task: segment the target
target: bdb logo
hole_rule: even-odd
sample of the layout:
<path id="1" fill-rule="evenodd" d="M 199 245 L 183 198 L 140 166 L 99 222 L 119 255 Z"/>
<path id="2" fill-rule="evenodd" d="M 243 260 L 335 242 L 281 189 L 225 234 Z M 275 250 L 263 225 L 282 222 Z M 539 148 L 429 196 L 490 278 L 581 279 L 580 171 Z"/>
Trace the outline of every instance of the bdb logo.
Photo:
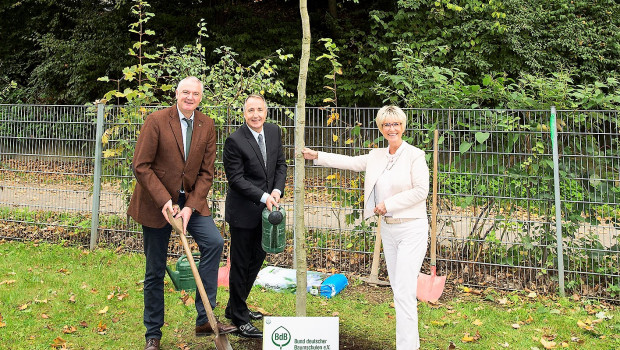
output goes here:
<path id="1" fill-rule="evenodd" d="M 292 338 L 290 332 L 285 328 L 281 326 L 274 330 L 271 336 L 272 343 L 277 346 L 281 349 L 285 346 L 289 344 Z"/>

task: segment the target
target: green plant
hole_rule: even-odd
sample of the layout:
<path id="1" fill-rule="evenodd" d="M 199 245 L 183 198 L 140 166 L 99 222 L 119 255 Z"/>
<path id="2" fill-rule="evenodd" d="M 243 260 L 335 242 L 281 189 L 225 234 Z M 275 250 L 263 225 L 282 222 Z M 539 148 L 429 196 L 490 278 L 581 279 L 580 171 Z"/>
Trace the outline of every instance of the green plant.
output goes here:
<path id="1" fill-rule="evenodd" d="M 232 114 L 231 109 L 241 107 L 246 94 L 258 92 L 267 96 L 290 96 L 276 76 L 277 65 L 274 60 L 286 61 L 292 57 L 278 51 L 273 55 L 257 60 L 248 66 L 244 66 L 235 60 L 236 53 L 227 47 L 218 48 L 214 52 L 221 56 L 219 62 L 211 66 L 205 64 L 205 48 L 200 42 L 208 37 L 205 23 L 201 21 L 198 25 L 198 37 L 195 45 L 187 45 L 179 50 L 175 46 L 167 47 L 159 45 L 151 52 L 147 38 L 156 35 L 154 31 L 146 29 L 146 25 L 156 14 L 147 11 L 150 5 L 144 0 L 135 0 L 131 10 L 138 20 L 130 25 L 130 31 L 139 37 L 129 50 L 129 54 L 137 59 L 137 64 L 123 69 L 123 77 L 116 79 L 101 76 L 100 81 L 116 83 L 116 88 L 107 92 L 102 100 L 109 101 L 116 99 L 117 103 L 125 101 L 124 105 L 115 116 L 112 126 L 105 131 L 103 136 L 105 167 L 121 177 L 121 188 L 125 198 L 128 202 L 136 182 L 132 176 L 131 161 L 139 128 L 145 117 L 151 112 L 150 105 L 170 105 L 175 102 L 171 94 L 177 81 L 183 77 L 193 75 L 198 77 L 204 84 L 205 90 L 201 104 L 203 111 L 214 119 L 219 126 L 241 116 Z M 121 86 L 129 83 L 136 85 L 121 90 Z"/>

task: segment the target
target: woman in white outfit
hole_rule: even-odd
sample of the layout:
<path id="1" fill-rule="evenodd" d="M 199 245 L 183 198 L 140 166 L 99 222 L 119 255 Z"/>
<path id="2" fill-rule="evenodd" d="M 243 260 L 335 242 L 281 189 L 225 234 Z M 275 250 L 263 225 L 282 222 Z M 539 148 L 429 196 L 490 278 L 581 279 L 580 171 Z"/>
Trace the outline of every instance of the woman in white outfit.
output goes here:
<path id="1" fill-rule="evenodd" d="M 406 126 L 406 114 L 397 106 L 385 106 L 377 112 L 376 123 L 379 129 L 389 144 L 388 148 L 373 149 L 368 154 L 354 157 L 315 151 L 305 147 L 303 154 L 305 159 L 314 160 L 314 164 L 323 166 L 356 171 L 365 171 L 364 200 L 364 219 L 376 215 L 382 216 L 381 235 L 389 277 L 394 296 L 396 316 L 396 350 L 415 350 L 420 348 L 416 295 L 418 275 L 426 252 L 428 239 L 428 224 L 426 208 L 426 200 L 429 189 L 429 172 L 423 151 L 403 141 L 402 136 Z"/>

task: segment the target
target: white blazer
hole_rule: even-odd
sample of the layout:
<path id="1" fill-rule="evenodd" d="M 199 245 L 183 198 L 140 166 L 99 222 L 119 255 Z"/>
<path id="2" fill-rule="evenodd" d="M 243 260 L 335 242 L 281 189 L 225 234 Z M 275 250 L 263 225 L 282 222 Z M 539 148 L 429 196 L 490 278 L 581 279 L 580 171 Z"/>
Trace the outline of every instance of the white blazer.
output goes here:
<path id="1" fill-rule="evenodd" d="M 391 212 L 394 218 L 427 218 L 426 201 L 429 190 L 429 171 L 425 158 L 425 152 L 403 141 L 401 147 L 405 147 L 392 168 L 393 184 L 396 194 L 384 201 L 387 212 Z M 374 215 L 375 202 L 373 193 L 375 185 L 379 177 L 385 171 L 388 161 L 388 148 L 372 149 L 368 154 L 355 157 L 323 152 L 318 152 L 318 158 L 314 160 L 314 164 L 329 167 L 360 172 L 365 170 L 364 199 L 364 219 L 368 218 Z"/>

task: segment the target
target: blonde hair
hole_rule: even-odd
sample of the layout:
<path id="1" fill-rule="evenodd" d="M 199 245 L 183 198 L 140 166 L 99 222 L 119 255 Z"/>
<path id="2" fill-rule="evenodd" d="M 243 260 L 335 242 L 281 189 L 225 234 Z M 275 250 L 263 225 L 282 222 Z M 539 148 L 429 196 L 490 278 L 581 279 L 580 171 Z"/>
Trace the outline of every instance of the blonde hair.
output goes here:
<path id="1" fill-rule="evenodd" d="M 400 108 L 396 106 L 392 105 L 384 106 L 377 112 L 376 120 L 375 118 L 377 127 L 381 130 L 383 124 L 386 119 L 393 119 L 403 124 L 403 131 L 406 127 L 407 117 L 404 111 Z"/>

